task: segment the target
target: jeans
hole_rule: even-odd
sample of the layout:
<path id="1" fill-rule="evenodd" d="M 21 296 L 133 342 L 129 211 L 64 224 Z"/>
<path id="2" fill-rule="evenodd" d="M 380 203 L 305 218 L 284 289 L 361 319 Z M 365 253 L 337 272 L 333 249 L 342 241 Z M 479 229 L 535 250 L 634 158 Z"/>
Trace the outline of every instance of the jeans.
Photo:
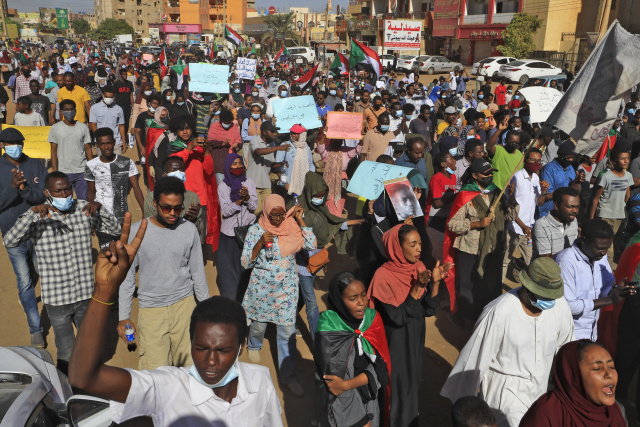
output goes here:
<path id="1" fill-rule="evenodd" d="M 223 181 L 225 177 L 224 173 L 215 173 L 217 183 L 218 187 Z"/>
<path id="2" fill-rule="evenodd" d="M 72 186 L 75 191 L 77 198 L 83 200 L 87 200 L 88 196 L 88 185 L 84 178 L 84 173 L 76 173 L 72 174 L 67 174 L 67 175 Z"/>
<path id="3" fill-rule="evenodd" d="M 286 326 L 282 325 L 276 325 L 277 329 L 277 336 L 278 358 L 279 370 L 282 381 L 286 384 L 297 381 L 294 370 L 295 370 L 296 339 L 295 332 L 295 324 Z M 248 350 L 257 350 L 261 349 L 267 325 L 267 322 L 252 321 L 249 332 L 248 341 Z"/>
<path id="4" fill-rule="evenodd" d="M 13 267 L 14 273 L 16 274 L 19 300 L 22 305 L 26 315 L 31 334 L 42 331 L 40 324 L 40 318 L 35 291 L 36 276 L 35 265 L 35 255 L 33 243 L 29 240 L 16 247 L 6 249 Z"/>
<path id="5" fill-rule="evenodd" d="M 305 276 L 298 273 L 299 281 L 299 289 L 305 304 L 309 327 L 313 342 L 315 339 L 315 333 L 319 317 L 319 311 L 313 284 L 314 284 L 315 276 Z"/>
<path id="6" fill-rule="evenodd" d="M 75 337 L 73 325 L 79 329 L 91 299 L 87 299 L 77 302 L 58 306 L 46 305 L 47 312 L 55 335 L 55 342 L 57 350 L 57 357 L 58 361 L 68 362 L 70 358 L 75 341 Z"/>

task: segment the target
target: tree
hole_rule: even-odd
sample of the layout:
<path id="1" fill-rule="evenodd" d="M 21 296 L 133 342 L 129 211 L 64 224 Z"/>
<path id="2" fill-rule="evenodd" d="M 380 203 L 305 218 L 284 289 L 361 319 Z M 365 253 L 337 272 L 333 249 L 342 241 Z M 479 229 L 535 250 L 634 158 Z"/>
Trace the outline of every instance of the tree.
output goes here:
<path id="1" fill-rule="evenodd" d="M 108 18 L 101 22 L 97 29 L 93 31 L 92 38 L 99 40 L 111 39 L 120 34 L 134 34 L 134 29 L 126 21 Z"/>
<path id="2" fill-rule="evenodd" d="M 533 39 L 534 33 L 542 26 L 543 21 L 536 16 L 523 13 L 516 13 L 507 27 L 502 33 L 504 44 L 496 47 L 504 56 L 511 56 L 520 59 L 528 57 L 530 53 L 536 50 L 536 45 Z"/>
<path id="3" fill-rule="evenodd" d="M 279 14 L 270 14 L 265 17 L 264 22 L 268 29 L 266 33 L 262 37 L 262 43 L 267 44 L 276 44 L 276 40 L 280 38 L 284 35 L 284 38 L 294 39 L 296 42 L 300 42 L 300 36 L 296 29 L 294 20 L 295 16 L 294 11 L 286 14 L 281 13 Z M 284 40 L 281 41 L 284 45 Z"/>
<path id="4" fill-rule="evenodd" d="M 81 18 L 81 19 L 74 20 L 71 25 L 73 30 L 76 34 L 86 34 L 90 32 L 91 28 L 90 23 L 86 20 Z"/>

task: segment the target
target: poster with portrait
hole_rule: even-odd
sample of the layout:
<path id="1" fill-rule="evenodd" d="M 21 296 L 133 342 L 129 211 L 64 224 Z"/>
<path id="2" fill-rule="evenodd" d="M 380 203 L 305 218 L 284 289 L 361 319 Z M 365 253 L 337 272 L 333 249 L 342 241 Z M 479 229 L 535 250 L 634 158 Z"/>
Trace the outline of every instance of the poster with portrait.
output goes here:
<path id="1" fill-rule="evenodd" d="M 403 221 L 411 216 L 418 217 L 423 216 L 423 213 L 416 196 L 408 179 L 405 178 L 400 180 L 394 180 L 389 182 L 385 182 L 385 189 L 391 201 L 399 221 Z"/>

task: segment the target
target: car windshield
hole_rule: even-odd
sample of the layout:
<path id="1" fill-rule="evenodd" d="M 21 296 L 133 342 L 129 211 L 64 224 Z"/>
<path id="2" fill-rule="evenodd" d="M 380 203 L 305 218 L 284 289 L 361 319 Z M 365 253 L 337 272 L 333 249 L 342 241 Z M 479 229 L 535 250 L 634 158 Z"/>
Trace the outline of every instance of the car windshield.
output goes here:
<path id="1" fill-rule="evenodd" d="M 404 60 L 411 60 L 415 58 L 415 56 L 413 55 L 402 55 L 398 58 Z"/>
<path id="2" fill-rule="evenodd" d="M 519 66 L 527 64 L 523 61 L 514 61 L 507 64 L 510 66 Z"/>
<path id="3" fill-rule="evenodd" d="M 8 374 L 4 373 L 0 375 L 0 421 L 2 421 L 5 415 L 14 402 L 31 383 L 31 376 L 20 374 Z"/>
<path id="4" fill-rule="evenodd" d="M 496 60 L 495 58 L 487 58 L 481 61 L 481 62 L 485 64 L 491 63 L 492 62 Z"/>
<path id="5" fill-rule="evenodd" d="M 296 48 L 292 48 L 288 49 L 290 53 L 304 53 L 304 49 Z"/>

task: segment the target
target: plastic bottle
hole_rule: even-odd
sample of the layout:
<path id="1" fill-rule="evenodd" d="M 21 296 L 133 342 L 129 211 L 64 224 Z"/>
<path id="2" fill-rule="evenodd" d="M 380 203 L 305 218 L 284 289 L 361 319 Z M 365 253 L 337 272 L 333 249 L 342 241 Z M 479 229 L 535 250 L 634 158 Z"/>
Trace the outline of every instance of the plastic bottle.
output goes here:
<path id="1" fill-rule="evenodd" d="M 127 341 L 127 343 L 133 343 L 135 340 L 135 332 L 132 325 L 129 323 L 128 322 L 125 326 L 125 333 Z"/>
<path id="2" fill-rule="evenodd" d="M 294 201 L 294 205 L 297 205 L 298 203 L 298 195 L 294 193 L 293 195 Z"/>
<path id="3" fill-rule="evenodd" d="M 269 261 L 273 260 L 273 251 L 272 246 L 273 248 L 273 242 L 267 242 L 266 245 L 266 259 Z"/>

